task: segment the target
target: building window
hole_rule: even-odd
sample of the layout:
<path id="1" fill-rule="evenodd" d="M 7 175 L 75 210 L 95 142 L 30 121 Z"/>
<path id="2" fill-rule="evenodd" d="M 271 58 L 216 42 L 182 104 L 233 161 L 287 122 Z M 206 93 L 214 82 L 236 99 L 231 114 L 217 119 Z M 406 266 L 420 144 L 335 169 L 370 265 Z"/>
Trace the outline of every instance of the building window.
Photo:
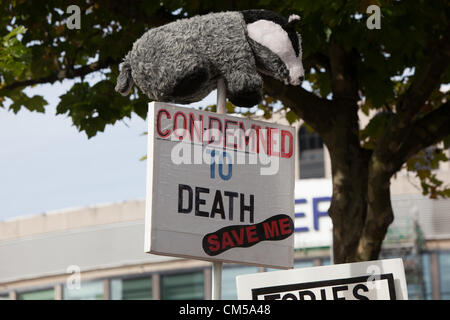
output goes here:
<path id="1" fill-rule="evenodd" d="M 300 179 L 317 178 L 321 178 L 325 177 L 324 150 L 323 146 L 323 142 L 319 134 L 315 132 L 311 133 L 303 125 L 299 130 L 298 137 L 299 135 L 299 153 Z"/>
<path id="2" fill-rule="evenodd" d="M 111 300 L 152 300 L 152 280 L 151 276 L 146 278 L 130 279 L 112 279 L 110 288 L 111 292 Z"/>
<path id="3" fill-rule="evenodd" d="M 430 261 L 430 257 L 428 253 L 424 253 L 421 255 L 422 269 L 423 293 L 423 299 L 428 300 L 432 300 L 432 291 L 431 274 Z"/>
<path id="4" fill-rule="evenodd" d="M 321 266 L 330 265 L 331 265 L 331 259 L 329 258 L 322 258 L 321 261 Z"/>
<path id="5" fill-rule="evenodd" d="M 407 273 L 405 276 L 406 278 L 407 285 L 408 299 L 411 300 L 420 300 L 422 299 L 423 291 L 420 283 L 417 282 L 414 276 Z"/>
<path id="6" fill-rule="evenodd" d="M 311 260 L 297 260 L 295 261 L 294 262 L 294 269 L 301 268 L 309 267 L 313 267 L 314 266 L 314 262 Z M 266 268 L 267 273 L 268 272 L 273 271 L 279 271 L 282 269 L 270 268 Z"/>
<path id="7" fill-rule="evenodd" d="M 18 294 L 17 299 L 20 300 L 54 300 L 54 290 L 53 288 L 49 288 L 47 289 L 39 290 L 35 290 L 26 292 L 22 292 Z"/>
<path id="8" fill-rule="evenodd" d="M 104 288 L 103 281 L 94 281 L 90 282 L 81 283 L 79 287 L 74 286 L 69 288 L 67 285 L 64 286 L 63 297 L 66 300 L 99 300 L 103 299 L 104 295 Z"/>
<path id="9" fill-rule="evenodd" d="M 439 271 L 440 285 L 440 294 L 441 300 L 450 300 L 450 252 L 440 252 L 438 256 Z"/>
<path id="10" fill-rule="evenodd" d="M 392 251 L 388 251 L 383 254 L 383 259 L 388 258 L 394 258 L 398 256 L 402 256 L 406 280 L 408 296 L 408 300 L 423 300 L 425 293 L 425 279 L 423 278 L 424 274 L 424 259 L 419 255 L 413 252 L 409 252 L 405 251 L 402 254 L 399 250 L 411 250 L 406 247 L 398 248 L 396 252 L 392 249 Z"/>
<path id="11" fill-rule="evenodd" d="M 249 274 L 258 272 L 258 267 L 238 266 L 240 267 L 227 267 L 223 268 L 222 279 L 222 299 L 227 300 L 233 300 L 237 299 L 236 281 L 236 277 L 239 275 Z"/>
<path id="12" fill-rule="evenodd" d="M 161 298 L 164 300 L 199 300 L 204 299 L 204 281 L 203 272 L 194 272 L 190 273 L 177 274 L 163 275 L 161 278 Z"/>
<path id="13" fill-rule="evenodd" d="M 295 269 L 299 268 L 312 267 L 314 266 L 314 262 L 311 260 L 296 260 L 298 261 L 294 261 L 294 267 Z"/>

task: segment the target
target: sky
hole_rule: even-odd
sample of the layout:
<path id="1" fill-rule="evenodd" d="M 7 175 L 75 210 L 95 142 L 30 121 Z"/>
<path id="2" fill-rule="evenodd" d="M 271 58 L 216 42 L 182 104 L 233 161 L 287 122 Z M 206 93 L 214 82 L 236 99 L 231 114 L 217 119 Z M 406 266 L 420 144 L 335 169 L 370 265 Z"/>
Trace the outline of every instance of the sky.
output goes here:
<path id="1" fill-rule="evenodd" d="M 61 83 L 41 85 L 26 90 L 26 94 L 40 94 L 49 102 L 45 114 L 33 112 L 23 109 L 17 114 L 0 107 L 0 221 L 32 214 L 38 214 L 68 208 L 140 199 L 145 199 L 146 177 L 146 162 L 139 159 L 146 154 L 146 140 L 147 122 L 136 115 L 112 126 L 107 126 L 105 131 L 90 139 L 74 127 L 70 118 L 66 115 L 56 115 L 56 107 L 59 101 L 59 97 L 72 87 L 74 81 L 65 81 Z M 196 106 L 213 104 L 216 100 L 216 92 L 214 91 L 202 101 L 191 105 Z"/>

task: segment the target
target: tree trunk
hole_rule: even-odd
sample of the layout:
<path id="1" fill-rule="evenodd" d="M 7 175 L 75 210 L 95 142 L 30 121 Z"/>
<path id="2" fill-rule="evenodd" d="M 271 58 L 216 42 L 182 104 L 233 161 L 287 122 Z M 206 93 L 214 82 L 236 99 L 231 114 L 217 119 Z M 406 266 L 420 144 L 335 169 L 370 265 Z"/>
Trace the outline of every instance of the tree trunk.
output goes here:
<path id="1" fill-rule="evenodd" d="M 360 238 L 357 253 L 357 260 L 365 261 L 368 260 L 374 260 L 378 258 L 382 243 L 388 228 L 393 220 L 393 214 L 390 195 L 390 179 L 393 173 L 400 168 L 393 168 L 392 164 L 387 159 L 381 160 L 375 152 L 370 158 L 368 176 L 368 192 L 367 215 L 364 228 Z"/>
<path id="2" fill-rule="evenodd" d="M 385 166 L 374 157 L 375 153 L 361 147 L 359 136 L 358 102 L 359 98 L 356 65 L 358 55 L 355 49 L 343 47 L 340 43 L 332 39 L 329 48 L 331 85 L 332 89 L 334 106 L 338 111 L 335 116 L 335 121 L 332 132 L 324 137 L 329 148 L 332 166 L 333 194 L 329 214 L 333 222 L 333 251 L 335 263 L 341 263 L 370 260 L 377 258 L 381 249 L 381 245 L 389 225 L 392 221 L 392 210 L 390 202 L 389 185 L 389 179 L 395 171 Z"/>
<path id="3" fill-rule="evenodd" d="M 380 160 L 374 152 L 361 148 L 358 133 L 358 123 L 356 105 L 346 107 L 346 110 L 335 117 L 336 124 L 332 133 L 324 136 L 324 140 L 329 149 L 332 167 L 333 193 L 329 214 L 333 223 L 333 249 L 334 263 L 344 263 L 360 261 L 374 260 L 378 258 L 387 229 L 393 220 L 393 215 L 390 196 L 390 177 L 399 169 L 394 167 L 389 162 Z"/>
<path id="4" fill-rule="evenodd" d="M 334 263 L 342 263 L 358 261 L 357 252 L 359 241 L 364 229 L 367 213 L 367 199 L 368 177 L 366 161 L 362 155 L 355 154 L 355 150 L 348 150 L 347 160 L 335 161 L 332 166 L 333 194 L 329 214 L 333 223 L 333 251 Z"/>
<path id="5" fill-rule="evenodd" d="M 368 204 L 368 199 L 367 195 L 369 170 L 370 152 L 360 147 L 358 135 L 358 122 L 354 112 L 340 113 L 336 118 L 336 130 L 323 138 L 330 152 L 332 170 L 333 192 L 329 214 L 333 223 L 333 249 L 334 263 L 341 263 L 358 261 L 357 253 L 360 239 L 363 232 L 366 220 Z"/>

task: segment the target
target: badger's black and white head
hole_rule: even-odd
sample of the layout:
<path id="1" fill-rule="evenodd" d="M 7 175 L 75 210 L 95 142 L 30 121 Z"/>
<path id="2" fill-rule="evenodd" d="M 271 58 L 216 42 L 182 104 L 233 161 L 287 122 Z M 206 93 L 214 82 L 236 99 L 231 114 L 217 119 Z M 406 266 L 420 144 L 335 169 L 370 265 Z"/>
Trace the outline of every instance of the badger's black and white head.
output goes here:
<path id="1" fill-rule="evenodd" d="M 275 73 L 279 73 L 279 66 L 269 66 L 266 64 L 274 64 L 274 59 L 265 59 L 258 56 L 260 64 L 265 64 L 264 69 L 266 73 L 270 73 L 277 78 L 284 80 L 286 84 L 296 85 L 300 85 L 304 76 L 304 71 L 302 63 L 302 59 L 301 36 L 295 31 L 294 24 L 301 18 L 296 15 L 292 15 L 287 19 L 273 12 L 265 10 L 247 10 L 242 12 L 247 28 L 248 38 L 275 54 L 284 65 L 287 75 L 283 76 Z M 258 51 L 254 54 L 258 55 Z"/>

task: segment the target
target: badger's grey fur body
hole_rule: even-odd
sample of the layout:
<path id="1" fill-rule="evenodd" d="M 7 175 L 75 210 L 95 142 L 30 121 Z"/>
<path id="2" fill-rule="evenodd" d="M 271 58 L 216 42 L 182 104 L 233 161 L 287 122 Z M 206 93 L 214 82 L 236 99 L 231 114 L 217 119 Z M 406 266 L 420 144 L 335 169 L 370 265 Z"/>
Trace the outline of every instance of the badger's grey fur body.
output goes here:
<path id="1" fill-rule="evenodd" d="M 185 104 L 200 101 L 217 87 L 217 80 L 222 76 L 225 80 L 228 99 L 237 106 L 250 107 L 260 102 L 263 83 L 261 77 L 257 72 L 266 73 L 289 84 L 289 72 L 281 59 L 267 48 L 248 38 L 246 23 L 241 12 L 223 12 L 209 14 L 176 21 L 160 27 L 151 29 L 133 44 L 133 48 L 125 57 L 120 74 L 117 81 L 116 90 L 122 94 L 128 94 L 134 82 L 152 100 Z"/>

